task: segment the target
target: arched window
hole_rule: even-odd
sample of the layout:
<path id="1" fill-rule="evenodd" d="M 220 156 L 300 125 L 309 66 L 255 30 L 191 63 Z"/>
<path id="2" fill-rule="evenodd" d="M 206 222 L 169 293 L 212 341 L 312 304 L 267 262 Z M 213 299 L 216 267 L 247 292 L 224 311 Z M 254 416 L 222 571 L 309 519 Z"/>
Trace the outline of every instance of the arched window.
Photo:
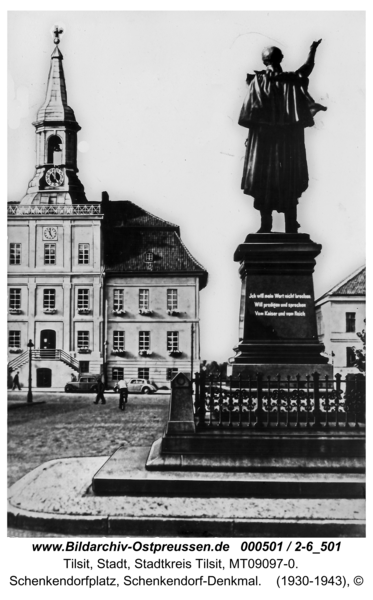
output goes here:
<path id="1" fill-rule="evenodd" d="M 59 136 L 55 135 L 51 135 L 48 140 L 48 155 L 47 160 L 48 164 L 60 165 L 62 158 L 62 141 Z"/>

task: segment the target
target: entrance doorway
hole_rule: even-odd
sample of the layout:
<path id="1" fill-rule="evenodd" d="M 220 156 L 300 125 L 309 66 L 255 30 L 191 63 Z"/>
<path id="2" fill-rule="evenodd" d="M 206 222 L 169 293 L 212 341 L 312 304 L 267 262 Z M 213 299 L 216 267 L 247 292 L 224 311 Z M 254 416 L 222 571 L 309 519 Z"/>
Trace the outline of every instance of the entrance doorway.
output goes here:
<path id="1" fill-rule="evenodd" d="M 55 349 L 56 347 L 56 332 L 53 330 L 42 330 L 40 333 L 40 349 Z"/>
<path id="2" fill-rule="evenodd" d="M 36 371 L 37 387 L 43 388 L 47 388 L 51 387 L 52 381 L 52 373 L 51 369 L 47 368 L 38 368 Z"/>

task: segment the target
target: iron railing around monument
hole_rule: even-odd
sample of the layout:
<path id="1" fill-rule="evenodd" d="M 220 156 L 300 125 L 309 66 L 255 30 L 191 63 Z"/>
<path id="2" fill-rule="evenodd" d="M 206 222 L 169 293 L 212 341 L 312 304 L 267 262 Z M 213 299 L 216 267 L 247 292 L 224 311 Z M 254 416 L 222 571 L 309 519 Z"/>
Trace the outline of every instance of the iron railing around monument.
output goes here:
<path id="1" fill-rule="evenodd" d="M 338 373 L 333 380 L 327 376 L 321 378 L 317 372 L 302 379 L 300 376 L 283 378 L 279 375 L 274 377 L 264 376 L 258 373 L 255 377 L 244 378 L 240 376 L 237 379 L 209 376 L 202 372 L 195 375 L 195 395 L 194 412 L 197 429 L 220 428 L 229 428 L 262 429 L 276 431 L 280 429 L 295 431 L 311 429 L 327 431 L 333 429 L 365 429 L 365 379 L 361 379 L 358 375 L 343 379 Z"/>

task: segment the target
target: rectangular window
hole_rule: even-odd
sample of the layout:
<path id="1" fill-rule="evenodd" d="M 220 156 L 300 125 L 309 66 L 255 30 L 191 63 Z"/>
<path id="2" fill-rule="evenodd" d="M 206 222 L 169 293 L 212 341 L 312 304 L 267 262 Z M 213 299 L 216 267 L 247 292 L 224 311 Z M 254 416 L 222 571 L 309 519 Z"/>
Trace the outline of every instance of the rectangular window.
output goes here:
<path id="1" fill-rule="evenodd" d="M 139 292 L 139 309 L 142 310 L 148 310 L 149 308 L 149 289 L 140 289 Z"/>
<path id="2" fill-rule="evenodd" d="M 178 290 L 176 289 L 167 289 L 167 310 L 177 310 L 178 308 Z"/>
<path id="3" fill-rule="evenodd" d="M 125 346 L 125 332 L 123 331 L 114 331 L 113 334 L 113 349 L 124 350 Z"/>
<path id="4" fill-rule="evenodd" d="M 175 331 L 171 331 L 173 332 L 167 332 L 167 351 L 178 351 L 179 349 L 179 332 Z"/>
<path id="5" fill-rule="evenodd" d="M 115 381 L 119 381 L 124 378 L 124 369 L 120 367 L 116 367 L 112 368 L 112 380 Z"/>
<path id="6" fill-rule="evenodd" d="M 150 350 L 150 332 L 148 331 L 140 331 L 139 334 L 139 351 L 148 350 Z"/>
<path id="7" fill-rule="evenodd" d="M 21 346 L 21 332 L 16 330 L 10 330 L 9 333 L 9 347 L 20 348 Z"/>
<path id="8" fill-rule="evenodd" d="M 346 332 L 355 332 L 356 330 L 356 313 L 352 313 L 348 312 L 346 314 Z"/>
<path id="9" fill-rule="evenodd" d="M 55 307 L 55 289 L 44 289 L 43 294 L 43 308 L 46 309 L 54 309 Z"/>
<path id="10" fill-rule="evenodd" d="M 21 307 L 21 289 L 19 288 L 10 288 L 10 296 L 9 294 L 10 301 L 9 305 L 10 309 L 20 309 Z"/>
<path id="11" fill-rule="evenodd" d="M 13 265 L 20 265 L 21 263 L 21 244 L 19 243 L 11 243 L 10 246 L 10 264 Z"/>
<path id="12" fill-rule="evenodd" d="M 47 265 L 56 264 L 56 244 L 52 243 L 47 243 L 45 244 L 44 245 L 44 264 Z"/>
<path id="13" fill-rule="evenodd" d="M 87 243 L 82 243 L 78 245 L 78 264 L 89 264 L 90 245 Z"/>
<path id="14" fill-rule="evenodd" d="M 89 332 L 87 331 L 78 331 L 77 334 L 77 344 L 78 348 L 88 348 L 89 346 Z"/>
<path id="15" fill-rule="evenodd" d="M 81 373 L 88 373 L 89 371 L 89 361 L 79 361 L 80 374 Z"/>
<path id="16" fill-rule="evenodd" d="M 138 371 L 138 378 L 140 379 L 144 379 L 149 380 L 149 372 L 150 372 L 149 368 L 139 368 Z"/>
<path id="17" fill-rule="evenodd" d="M 89 289 L 78 289 L 78 293 L 77 308 L 80 309 L 89 309 Z"/>
<path id="18" fill-rule="evenodd" d="M 176 368 L 168 368 L 166 371 L 166 376 L 167 380 L 171 381 L 178 373 L 178 369 Z"/>
<path id="19" fill-rule="evenodd" d="M 353 367 L 355 363 L 355 353 L 352 347 L 347 347 L 346 350 L 346 366 L 349 367 Z"/>
<path id="20" fill-rule="evenodd" d="M 116 310 L 123 310 L 124 306 L 123 304 L 124 290 L 122 289 L 114 289 L 114 300 L 113 309 Z"/>

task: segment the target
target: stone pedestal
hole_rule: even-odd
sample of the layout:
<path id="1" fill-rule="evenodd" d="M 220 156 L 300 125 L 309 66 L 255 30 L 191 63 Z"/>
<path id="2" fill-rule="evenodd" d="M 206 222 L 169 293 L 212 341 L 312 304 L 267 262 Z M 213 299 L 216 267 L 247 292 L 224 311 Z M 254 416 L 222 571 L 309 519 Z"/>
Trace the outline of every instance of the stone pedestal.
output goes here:
<path id="1" fill-rule="evenodd" d="M 332 366 L 327 364 L 328 359 L 321 354 L 324 350 L 323 344 L 318 343 L 312 274 L 316 263 L 315 259 L 320 253 L 322 246 L 311 241 L 308 234 L 295 234 L 269 233 L 269 234 L 249 234 L 244 243 L 239 245 L 233 259 L 241 264 L 239 271 L 242 282 L 242 287 L 239 320 L 239 342 L 234 349 L 237 354 L 233 361 L 233 377 L 253 375 L 259 371 L 264 375 L 305 375 L 317 371 L 323 376 L 332 376 Z"/>

